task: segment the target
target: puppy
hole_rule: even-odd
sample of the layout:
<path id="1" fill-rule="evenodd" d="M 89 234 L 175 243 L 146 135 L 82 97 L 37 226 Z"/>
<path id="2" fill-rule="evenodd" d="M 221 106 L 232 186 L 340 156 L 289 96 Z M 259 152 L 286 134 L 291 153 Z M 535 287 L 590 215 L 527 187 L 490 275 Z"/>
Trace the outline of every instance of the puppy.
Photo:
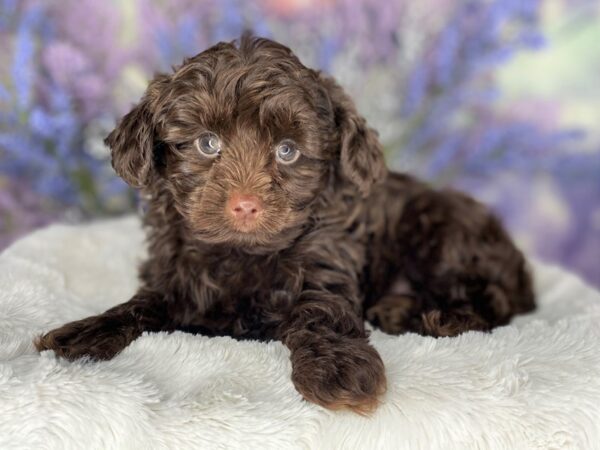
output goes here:
<path id="1" fill-rule="evenodd" d="M 99 315 L 70 323 L 37 338 L 37 350 L 49 349 L 66 358 L 110 359 L 144 332 L 183 330 L 210 336 L 228 335 L 240 339 L 280 340 L 290 349 L 293 383 L 305 399 L 331 409 L 348 408 L 364 415 L 374 409 L 387 386 L 382 358 L 369 343 L 364 319 L 388 333 L 414 332 L 431 336 L 453 336 L 469 330 L 485 331 L 508 322 L 513 315 L 534 309 L 532 285 L 522 253 L 515 247 L 497 219 L 479 203 L 457 191 L 437 191 L 406 174 L 387 172 L 377 134 L 360 115 L 349 97 L 332 78 L 304 66 L 288 48 L 269 40 L 244 35 L 238 42 L 220 43 L 185 62 L 171 74 L 156 75 L 139 103 L 106 138 L 115 171 L 130 185 L 141 190 L 149 198 L 145 220 L 150 256 L 140 269 L 141 286 L 132 299 Z"/>

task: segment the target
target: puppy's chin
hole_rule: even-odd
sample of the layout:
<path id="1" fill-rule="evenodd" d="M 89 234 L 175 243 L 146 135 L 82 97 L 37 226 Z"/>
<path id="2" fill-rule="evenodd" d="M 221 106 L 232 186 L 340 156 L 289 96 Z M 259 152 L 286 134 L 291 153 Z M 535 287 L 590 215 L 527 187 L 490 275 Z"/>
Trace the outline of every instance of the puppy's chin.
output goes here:
<path id="1" fill-rule="evenodd" d="M 236 248 L 251 252 L 263 250 L 271 250 L 288 246 L 291 240 L 286 237 L 287 233 L 267 233 L 260 231 L 244 231 L 229 229 L 223 229 L 218 232 L 211 230 L 196 230 L 194 236 L 200 241 L 206 244 Z"/>
<path id="2" fill-rule="evenodd" d="M 286 248 L 301 234 L 304 228 L 302 224 L 304 221 L 292 215 L 288 215 L 288 220 L 276 224 L 233 222 L 226 219 L 221 220 L 217 223 L 207 223 L 197 222 L 190 226 L 196 239 L 206 244 L 228 246 L 243 249 L 251 252 L 270 251 Z"/>
<path id="3" fill-rule="evenodd" d="M 251 221 L 245 221 L 240 221 L 232 222 L 229 226 L 233 233 L 239 234 L 241 236 L 247 236 L 245 235 L 251 236 L 259 234 L 265 234 L 260 232 L 260 226 L 258 223 Z"/>
<path id="4" fill-rule="evenodd" d="M 234 247 L 252 248 L 258 246 L 264 246 L 273 240 L 273 238 L 262 233 L 237 231 L 233 230 L 224 230 L 219 233 L 200 231 L 196 232 L 195 235 L 197 239 L 207 244 L 222 245 L 226 245 Z"/>

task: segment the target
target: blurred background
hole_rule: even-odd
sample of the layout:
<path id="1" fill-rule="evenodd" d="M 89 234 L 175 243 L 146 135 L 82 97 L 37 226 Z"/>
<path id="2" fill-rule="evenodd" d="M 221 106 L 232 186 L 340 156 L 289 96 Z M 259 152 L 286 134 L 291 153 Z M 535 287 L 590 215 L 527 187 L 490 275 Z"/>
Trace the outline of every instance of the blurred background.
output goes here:
<path id="1" fill-rule="evenodd" d="M 232 40 L 247 28 L 291 46 L 306 64 L 330 72 L 346 87 L 372 125 L 380 130 L 390 166 L 398 170 L 414 172 L 437 185 L 463 188 L 496 210 L 524 249 L 542 260 L 559 263 L 600 287 L 600 2 L 587 0 L 263 0 L 252 2 L 237 0 L 62 0 L 58 1 L 0 0 L 0 249 L 28 231 L 55 221 L 73 222 L 136 211 L 138 198 L 114 174 L 102 139 L 142 93 L 151 76 L 221 40 Z"/>

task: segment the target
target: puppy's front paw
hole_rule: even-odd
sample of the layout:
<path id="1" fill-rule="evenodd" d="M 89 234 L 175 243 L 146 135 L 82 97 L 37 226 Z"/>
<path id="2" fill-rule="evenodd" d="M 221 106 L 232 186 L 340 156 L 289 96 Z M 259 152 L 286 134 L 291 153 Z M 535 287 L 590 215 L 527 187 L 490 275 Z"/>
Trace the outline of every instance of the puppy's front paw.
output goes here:
<path id="1" fill-rule="evenodd" d="M 313 338 L 292 351 L 291 358 L 293 371 L 292 379 L 296 388 L 303 396 L 307 400 L 333 410 L 348 408 L 360 414 L 366 415 L 373 412 L 379 403 L 379 397 L 386 392 L 386 380 L 383 362 L 375 349 L 363 338 L 354 339 L 338 336 Z"/>
<path id="2" fill-rule="evenodd" d="M 52 350 L 59 356 L 69 360 L 74 360 L 87 356 L 97 360 L 107 360 L 112 358 L 135 338 L 131 324 L 119 317 L 110 317 L 101 315 L 69 323 L 40 336 L 34 340 L 34 344 L 38 351 Z"/>

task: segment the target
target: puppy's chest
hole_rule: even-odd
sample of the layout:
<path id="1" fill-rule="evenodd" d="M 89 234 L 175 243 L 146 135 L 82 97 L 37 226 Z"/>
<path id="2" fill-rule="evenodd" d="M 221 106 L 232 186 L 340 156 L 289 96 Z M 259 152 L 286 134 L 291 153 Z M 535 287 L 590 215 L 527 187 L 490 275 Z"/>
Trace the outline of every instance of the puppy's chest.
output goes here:
<path id="1" fill-rule="evenodd" d="M 298 265 L 281 259 L 247 255 L 230 255 L 225 257 L 221 257 L 212 265 L 208 274 L 210 281 L 219 292 L 221 297 L 236 298 L 241 300 L 261 298 L 275 291 L 293 291 L 300 282 L 299 278 L 301 274 Z"/>
<path id="2" fill-rule="evenodd" d="M 224 259 L 214 271 L 214 282 L 218 289 L 204 320 L 208 322 L 210 328 L 221 330 L 240 338 L 258 338 L 273 337 L 274 330 L 290 311 L 301 288 L 300 272 L 293 269 L 293 265 L 284 261 L 265 258 L 248 257 Z"/>

